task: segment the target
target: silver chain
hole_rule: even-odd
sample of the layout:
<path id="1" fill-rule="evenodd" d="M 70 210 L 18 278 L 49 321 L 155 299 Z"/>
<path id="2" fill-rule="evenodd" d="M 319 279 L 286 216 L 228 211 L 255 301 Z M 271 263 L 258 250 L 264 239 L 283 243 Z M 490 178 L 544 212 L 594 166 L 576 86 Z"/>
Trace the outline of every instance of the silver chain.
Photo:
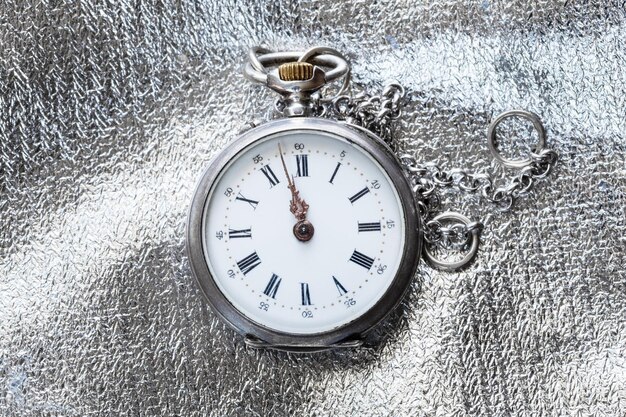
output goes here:
<path id="1" fill-rule="evenodd" d="M 537 180 L 545 178 L 552 170 L 558 158 L 557 152 L 549 149 L 542 149 L 536 153 L 531 153 L 530 160 L 505 186 L 496 188 L 494 179 L 490 175 L 481 173 L 469 173 L 461 169 L 445 170 L 433 163 L 420 164 L 413 155 L 405 154 L 398 157 L 407 172 L 412 185 L 425 226 L 425 240 L 431 244 L 437 244 L 444 248 L 461 248 L 468 244 L 474 235 L 484 227 L 479 221 L 446 225 L 439 220 L 431 219 L 432 214 L 439 205 L 437 189 L 455 187 L 462 191 L 479 193 L 483 198 L 497 206 L 502 211 L 510 210 L 517 199 L 530 191 Z M 405 92 L 403 87 L 397 84 L 388 84 L 379 96 L 363 92 L 352 97 L 345 95 L 336 97 L 329 108 L 324 111 L 341 120 L 363 127 L 379 135 L 389 145 L 394 149 L 396 144 L 392 136 L 392 122 L 401 116 Z"/>
<path id="2" fill-rule="evenodd" d="M 455 212 L 438 213 L 440 204 L 439 189 L 454 188 L 463 191 L 476 193 L 503 211 L 510 210 L 518 198 L 528 193 L 539 179 L 545 178 L 552 170 L 558 158 L 557 152 L 545 148 L 545 130 L 538 116 L 523 110 L 512 110 L 502 114 L 493 120 L 488 129 L 487 144 L 493 157 L 502 167 L 517 169 L 517 173 L 508 179 L 505 186 L 497 186 L 491 174 L 469 173 L 461 169 L 445 170 L 433 163 L 421 163 L 412 155 L 400 155 L 399 159 L 411 183 L 421 218 L 425 227 L 424 237 L 428 244 L 424 247 L 424 255 L 433 266 L 446 270 L 456 270 L 466 265 L 477 252 L 482 224 Z M 401 116 L 405 98 L 405 90 L 400 84 L 388 84 L 379 95 L 362 92 L 354 96 L 344 95 L 350 84 L 350 67 L 345 57 L 336 50 L 326 47 L 313 47 L 305 51 L 275 52 L 259 47 L 251 48 L 249 61 L 243 72 L 251 80 L 264 84 L 281 95 L 275 106 L 277 112 L 283 116 L 306 116 L 329 117 L 362 127 L 378 135 L 397 153 L 397 143 L 393 138 L 393 121 Z M 496 127 L 507 117 L 522 117 L 532 122 L 540 137 L 536 150 L 525 160 L 509 160 L 502 156 L 496 148 Z M 314 66 L 308 79 L 293 78 L 287 73 L 286 78 L 281 78 L 280 68 L 284 65 L 292 65 L 296 62 Z M 429 250 L 429 245 L 447 249 L 454 248 L 465 252 L 465 256 L 459 261 L 440 260 Z M 335 97 L 322 98 L 320 88 L 339 80 L 344 80 Z M 280 65 L 278 70 L 270 72 L 268 67 Z M 320 66 L 327 68 L 321 73 Z"/>
<path id="3" fill-rule="evenodd" d="M 436 187 L 455 187 L 463 191 L 480 193 L 483 198 L 494 204 L 502 211 L 507 211 L 511 209 L 518 198 L 525 195 L 530 191 L 537 180 L 545 178 L 552 170 L 557 160 L 557 155 L 554 150 L 544 149 L 537 154 L 531 153 L 532 163 L 522 168 L 515 176 L 511 178 L 506 186 L 495 188 L 493 177 L 483 173 L 468 173 L 461 169 L 452 169 L 447 171 L 434 164 L 419 164 L 412 155 L 401 155 L 400 159 L 403 165 L 408 171 L 416 184 L 414 188 L 415 192 L 428 198 L 434 191 Z"/>
<path id="4" fill-rule="evenodd" d="M 340 120 L 344 120 L 349 123 L 363 127 L 373 132 L 385 140 L 385 142 L 393 148 L 395 144 L 392 138 L 392 122 L 401 116 L 402 112 L 402 100 L 404 99 L 405 91 L 403 87 L 398 84 L 390 84 L 385 87 L 380 95 L 372 95 L 365 92 L 362 92 L 354 96 L 341 95 L 333 99 L 329 111 L 333 116 Z"/>

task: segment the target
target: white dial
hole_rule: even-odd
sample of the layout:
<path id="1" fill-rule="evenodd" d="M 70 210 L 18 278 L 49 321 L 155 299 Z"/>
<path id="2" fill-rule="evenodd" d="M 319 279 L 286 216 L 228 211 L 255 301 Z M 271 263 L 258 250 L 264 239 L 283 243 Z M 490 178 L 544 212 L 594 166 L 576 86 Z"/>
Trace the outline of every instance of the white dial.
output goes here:
<path id="1" fill-rule="evenodd" d="M 236 155 L 221 172 L 214 183 L 205 204 L 202 225 L 204 255 L 214 281 L 227 300 L 246 317 L 260 325 L 276 331 L 297 334 L 312 334 L 326 332 L 356 320 L 376 304 L 389 288 L 401 264 L 405 242 L 404 212 L 396 189 L 385 171 L 374 158 L 361 148 L 334 134 L 314 131 L 288 131 L 269 136 L 255 142 Z M 312 226 L 311 230 L 304 230 L 307 240 L 297 236 L 294 226 L 303 220 Z"/>

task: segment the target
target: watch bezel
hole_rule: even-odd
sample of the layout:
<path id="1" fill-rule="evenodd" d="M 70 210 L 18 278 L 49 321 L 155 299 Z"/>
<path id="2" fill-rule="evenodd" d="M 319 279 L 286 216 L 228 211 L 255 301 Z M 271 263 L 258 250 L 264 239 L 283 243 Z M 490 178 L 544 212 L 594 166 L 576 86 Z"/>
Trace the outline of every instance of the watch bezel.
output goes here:
<path id="1" fill-rule="evenodd" d="M 403 298 L 409 287 L 421 257 L 423 235 L 421 222 L 411 187 L 396 157 L 388 146 L 371 132 L 339 121 L 316 118 L 291 118 L 271 121 L 245 132 L 216 156 L 204 172 L 195 189 L 187 221 L 187 251 L 194 277 L 213 311 L 238 332 L 257 341 L 263 341 L 267 346 L 298 350 L 331 347 L 345 341 L 361 338 L 394 310 Z M 339 136 L 370 154 L 385 171 L 398 193 L 405 221 L 405 239 L 403 252 L 397 273 L 383 296 L 368 310 L 356 319 L 333 330 L 311 334 L 300 334 L 283 332 L 271 329 L 250 319 L 232 305 L 218 287 L 209 269 L 204 253 L 202 229 L 205 207 L 214 183 L 233 158 L 257 141 L 275 134 L 303 130 L 328 133 Z"/>

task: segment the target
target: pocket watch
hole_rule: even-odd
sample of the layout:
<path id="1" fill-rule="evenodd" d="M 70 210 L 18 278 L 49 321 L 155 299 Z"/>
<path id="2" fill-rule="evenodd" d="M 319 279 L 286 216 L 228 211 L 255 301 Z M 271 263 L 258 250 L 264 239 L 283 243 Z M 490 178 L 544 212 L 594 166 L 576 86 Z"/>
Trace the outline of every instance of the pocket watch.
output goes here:
<path id="1" fill-rule="evenodd" d="M 187 249 L 194 276 L 214 311 L 245 338 L 247 345 L 294 351 L 307 351 L 360 346 L 365 335 L 395 309 L 407 291 L 422 255 L 435 267 L 452 270 L 465 266 L 477 252 L 481 225 L 457 213 L 433 213 L 436 188 L 449 187 L 478 192 L 501 207 L 510 208 L 515 198 L 529 190 L 536 179 L 547 176 L 557 159 L 554 151 L 544 149 L 545 133 L 537 116 L 524 110 L 505 113 L 493 122 L 488 135 L 490 149 L 503 165 L 520 169 L 517 176 L 505 188 L 495 188 L 489 176 L 419 164 L 413 156 L 394 154 L 390 123 L 400 115 L 404 91 L 397 83 L 387 86 L 379 97 L 363 93 L 352 97 L 345 94 L 350 86 L 350 68 L 346 59 L 336 50 L 318 46 L 305 51 L 273 52 L 260 47 L 252 48 L 243 75 L 281 94 L 275 106 L 281 117 L 245 131 L 214 158 L 198 182 L 190 208 L 187 227 Z M 505 160 L 495 148 L 495 127 L 506 117 L 520 116 L 532 121 L 540 135 L 539 147 L 526 162 Z M 435 245 L 465 251 L 460 261 L 439 260 L 428 247 Z M 323 88 L 343 80 L 336 95 L 329 100 L 322 96 Z"/>

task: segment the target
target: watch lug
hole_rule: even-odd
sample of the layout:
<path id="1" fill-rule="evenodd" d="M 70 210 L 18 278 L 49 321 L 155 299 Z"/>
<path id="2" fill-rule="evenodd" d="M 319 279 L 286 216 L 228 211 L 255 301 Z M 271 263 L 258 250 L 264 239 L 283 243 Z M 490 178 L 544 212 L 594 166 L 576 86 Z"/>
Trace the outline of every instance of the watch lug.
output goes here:
<path id="1" fill-rule="evenodd" d="M 269 349 L 293 353 L 310 353 L 324 351 L 334 349 L 344 349 L 357 348 L 363 345 L 364 341 L 361 337 L 351 338 L 335 343 L 327 345 L 302 344 L 300 345 L 284 345 L 272 344 L 248 334 L 244 339 L 246 346 L 256 349 Z"/>
<path id="2" fill-rule="evenodd" d="M 356 348 L 360 347 L 364 344 L 364 340 L 363 339 L 359 337 L 360 338 L 345 340 L 331 345 L 328 347 L 332 349 L 339 348 Z"/>
<path id="3" fill-rule="evenodd" d="M 271 345 L 268 343 L 249 334 L 245 336 L 244 341 L 246 345 L 247 346 L 251 348 L 258 349 L 269 348 Z"/>
<path id="4" fill-rule="evenodd" d="M 241 135 L 246 132 L 258 126 L 263 123 L 263 121 L 259 119 L 249 120 L 238 132 L 238 135 Z"/>

